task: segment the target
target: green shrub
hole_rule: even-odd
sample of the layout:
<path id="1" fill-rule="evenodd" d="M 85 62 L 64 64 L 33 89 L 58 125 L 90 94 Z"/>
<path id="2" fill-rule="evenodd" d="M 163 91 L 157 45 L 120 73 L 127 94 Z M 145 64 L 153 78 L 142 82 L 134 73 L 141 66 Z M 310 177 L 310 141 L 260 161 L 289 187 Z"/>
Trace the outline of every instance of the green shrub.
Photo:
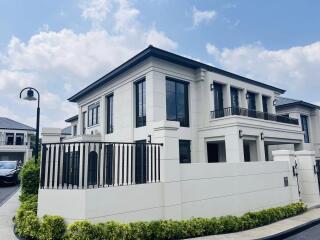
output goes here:
<path id="1" fill-rule="evenodd" d="M 16 216 L 15 220 L 16 228 L 16 232 L 19 236 L 27 238 L 32 238 L 37 239 L 38 237 L 39 232 L 40 228 L 40 221 L 36 214 L 32 211 L 28 210 L 19 209 Z"/>
<path id="2" fill-rule="evenodd" d="M 35 195 L 28 195 L 29 198 L 27 198 L 23 197 L 23 200 L 20 199 L 21 202 L 20 209 L 32 211 L 36 214 L 37 212 L 37 207 L 38 195 L 34 194 Z"/>
<path id="3" fill-rule="evenodd" d="M 33 160 L 28 160 L 23 166 L 20 172 L 21 187 L 21 191 L 22 195 L 35 194 L 39 193 L 38 192 L 39 184 L 39 175 L 40 171 L 39 164 L 35 163 L 35 161 Z"/>
<path id="4" fill-rule="evenodd" d="M 87 221 L 76 221 L 68 227 L 68 238 L 74 240 L 92 240 L 103 239 L 103 232 L 99 225 L 94 225 Z"/>
<path id="5" fill-rule="evenodd" d="M 35 209 L 36 199 L 35 195 L 29 195 L 29 199 L 22 197 L 23 201 L 18 211 L 15 219 L 17 235 L 27 238 L 43 240 L 47 239 L 54 240 L 64 239 L 77 240 L 102 240 L 106 239 L 115 240 L 134 240 L 138 239 L 145 240 L 155 240 L 153 239 L 165 240 L 191 238 L 210 235 L 235 232 L 249 229 L 268 224 L 289 217 L 302 213 L 306 210 L 306 205 L 301 202 L 255 212 L 249 212 L 239 217 L 233 216 L 228 216 L 208 218 L 196 218 L 178 221 L 172 220 L 163 220 L 147 222 L 135 222 L 127 224 L 118 223 L 113 221 L 102 223 L 94 224 L 87 221 L 77 221 L 67 227 L 62 217 L 54 216 L 45 216 L 41 219 L 37 218 Z"/>
<path id="6" fill-rule="evenodd" d="M 44 216 L 41 222 L 40 232 L 39 237 L 39 239 L 44 240 L 59 240 L 64 238 L 66 231 L 66 226 L 65 222 L 63 218 L 59 216 Z"/>

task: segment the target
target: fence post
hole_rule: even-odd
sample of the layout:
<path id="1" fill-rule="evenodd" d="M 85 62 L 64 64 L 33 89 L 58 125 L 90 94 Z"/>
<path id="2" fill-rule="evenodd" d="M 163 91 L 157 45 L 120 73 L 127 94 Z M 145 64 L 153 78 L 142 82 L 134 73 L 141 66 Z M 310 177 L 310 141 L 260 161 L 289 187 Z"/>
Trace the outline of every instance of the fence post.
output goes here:
<path id="1" fill-rule="evenodd" d="M 310 207 L 320 204 L 319 186 L 318 183 L 317 174 L 314 168 L 315 164 L 315 152 L 313 151 L 308 151 L 305 150 L 301 151 L 296 151 L 295 154 L 297 160 L 298 168 L 299 179 L 301 194 L 301 199 Z"/>
<path id="2" fill-rule="evenodd" d="M 161 121 L 154 124 L 154 132 L 153 141 L 159 143 L 163 143 L 163 147 L 160 148 L 160 181 L 162 182 L 163 204 L 163 219 L 181 219 L 181 189 L 180 174 L 179 151 L 179 140 L 178 136 L 179 122 L 171 121 Z"/>

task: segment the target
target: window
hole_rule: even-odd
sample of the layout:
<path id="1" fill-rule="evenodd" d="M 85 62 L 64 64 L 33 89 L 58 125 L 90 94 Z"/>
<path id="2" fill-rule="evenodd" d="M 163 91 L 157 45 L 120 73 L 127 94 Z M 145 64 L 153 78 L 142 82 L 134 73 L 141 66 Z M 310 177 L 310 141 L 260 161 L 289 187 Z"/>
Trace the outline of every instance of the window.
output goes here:
<path id="1" fill-rule="evenodd" d="M 135 83 L 136 95 L 136 127 L 139 127 L 146 126 L 146 82 L 144 79 Z"/>
<path id="2" fill-rule="evenodd" d="M 85 134 L 86 132 L 86 112 L 83 112 L 82 117 L 82 134 Z"/>
<path id="3" fill-rule="evenodd" d="M 191 159 L 190 140 L 179 140 L 179 149 L 180 163 L 191 163 Z"/>
<path id="4" fill-rule="evenodd" d="M 255 96 L 257 95 L 253 94 L 255 93 L 247 92 L 248 104 L 248 116 L 252 117 L 256 117 L 256 103 Z"/>
<path id="5" fill-rule="evenodd" d="M 107 130 L 106 128 L 107 135 L 108 134 L 113 132 L 113 94 L 106 96 L 106 99 L 107 108 L 106 113 L 107 113 L 106 120 L 107 120 L 106 126 Z"/>
<path id="6" fill-rule="evenodd" d="M 263 111 L 264 113 L 268 113 L 268 102 L 269 98 L 266 96 L 262 96 Z"/>
<path id="7" fill-rule="evenodd" d="M 180 122 L 180 126 L 185 127 L 189 127 L 189 119 L 188 96 L 188 83 L 177 80 L 174 80 L 170 78 L 167 78 L 166 83 L 166 102 L 167 120 L 175 121 L 179 121 Z"/>
<path id="8" fill-rule="evenodd" d="M 230 89 L 231 101 L 231 107 L 232 115 L 239 115 L 240 111 L 239 110 L 239 98 L 238 89 L 236 88 L 231 87 Z"/>
<path id="9" fill-rule="evenodd" d="M 14 141 L 14 133 L 6 133 L 6 145 L 13 145 Z"/>
<path id="10" fill-rule="evenodd" d="M 218 83 L 215 83 L 213 84 L 214 88 L 214 107 L 215 118 L 219 118 L 224 116 L 224 108 L 223 91 L 223 85 Z"/>
<path id="11" fill-rule="evenodd" d="M 73 136 L 76 136 L 77 134 L 77 125 L 74 125 L 73 128 Z"/>
<path id="12" fill-rule="evenodd" d="M 22 133 L 17 133 L 16 136 L 16 145 L 23 145 L 24 143 L 24 134 Z"/>
<path id="13" fill-rule="evenodd" d="M 99 122 L 99 114 L 100 104 L 98 103 L 97 103 L 90 105 L 88 108 L 88 126 L 92 126 L 98 124 Z"/>
<path id="14" fill-rule="evenodd" d="M 309 136 L 308 121 L 308 116 L 305 115 L 301 115 L 301 123 L 302 131 L 304 131 L 304 141 L 305 143 L 309 143 L 310 141 Z"/>

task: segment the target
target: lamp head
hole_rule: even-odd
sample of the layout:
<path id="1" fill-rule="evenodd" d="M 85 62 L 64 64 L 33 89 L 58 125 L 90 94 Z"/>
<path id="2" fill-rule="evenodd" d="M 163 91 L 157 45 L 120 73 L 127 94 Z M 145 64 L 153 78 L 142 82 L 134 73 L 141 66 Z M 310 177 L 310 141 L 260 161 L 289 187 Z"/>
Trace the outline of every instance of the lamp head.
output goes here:
<path id="1" fill-rule="evenodd" d="M 27 94 L 26 98 L 25 96 L 24 99 L 24 100 L 33 101 L 37 100 L 34 96 L 34 91 L 32 89 L 28 89 Z"/>

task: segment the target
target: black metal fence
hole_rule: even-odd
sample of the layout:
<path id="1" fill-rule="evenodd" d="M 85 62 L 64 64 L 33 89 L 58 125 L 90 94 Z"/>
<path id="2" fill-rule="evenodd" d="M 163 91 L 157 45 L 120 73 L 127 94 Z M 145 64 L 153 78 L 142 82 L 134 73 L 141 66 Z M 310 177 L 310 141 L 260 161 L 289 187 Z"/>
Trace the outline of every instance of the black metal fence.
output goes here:
<path id="1" fill-rule="evenodd" d="M 144 142 L 127 143 L 111 142 L 83 142 L 61 143 L 50 143 L 42 145 L 42 153 L 40 183 L 40 188 L 74 189 L 106 187 L 123 185 L 140 184 L 160 181 L 160 148 L 163 144 L 152 143 L 148 143 Z"/>
<path id="2" fill-rule="evenodd" d="M 245 116 L 255 118 L 273 121 L 297 125 L 299 124 L 298 119 L 288 117 L 269 113 L 252 110 L 244 108 L 236 107 L 227 107 L 229 108 L 218 109 L 220 110 L 211 111 L 211 118 L 213 119 L 234 115 Z"/>

